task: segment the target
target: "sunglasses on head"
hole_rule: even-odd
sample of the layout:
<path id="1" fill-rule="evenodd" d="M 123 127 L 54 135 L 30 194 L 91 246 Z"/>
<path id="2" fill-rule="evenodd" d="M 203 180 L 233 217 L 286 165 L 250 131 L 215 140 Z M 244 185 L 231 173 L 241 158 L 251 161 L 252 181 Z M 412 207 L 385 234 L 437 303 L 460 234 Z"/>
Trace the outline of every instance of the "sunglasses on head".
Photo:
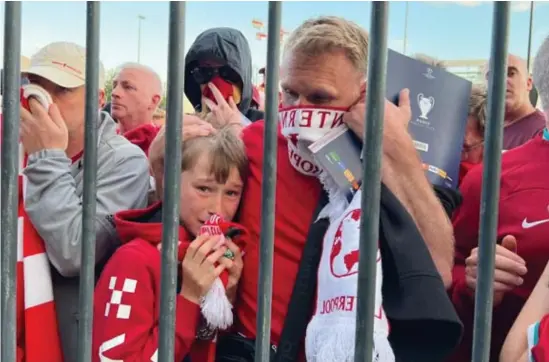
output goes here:
<path id="1" fill-rule="evenodd" d="M 219 75 L 223 79 L 233 84 L 238 84 L 240 81 L 240 77 L 228 66 L 217 67 L 218 68 L 210 67 L 196 67 L 191 70 L 191 74 L 196 82 L 201 85 L 210 82 L 215 76 Z"/>

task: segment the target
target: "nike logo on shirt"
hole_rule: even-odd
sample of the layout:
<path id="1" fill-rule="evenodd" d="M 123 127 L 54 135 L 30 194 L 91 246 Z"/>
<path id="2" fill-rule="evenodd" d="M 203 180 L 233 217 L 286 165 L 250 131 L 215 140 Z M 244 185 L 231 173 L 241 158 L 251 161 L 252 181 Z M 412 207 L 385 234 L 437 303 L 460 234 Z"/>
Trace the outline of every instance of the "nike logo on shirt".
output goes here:
<path id="1" fill-rule="evenodd" d="M 522 223 L 523 230 L 524 229 L 528 229 L 545 223 L 549 222 L 549 219 L 539 220 L 541 221 L 529 222 L 528 223 L 527 218 L 525 218 Z"/>

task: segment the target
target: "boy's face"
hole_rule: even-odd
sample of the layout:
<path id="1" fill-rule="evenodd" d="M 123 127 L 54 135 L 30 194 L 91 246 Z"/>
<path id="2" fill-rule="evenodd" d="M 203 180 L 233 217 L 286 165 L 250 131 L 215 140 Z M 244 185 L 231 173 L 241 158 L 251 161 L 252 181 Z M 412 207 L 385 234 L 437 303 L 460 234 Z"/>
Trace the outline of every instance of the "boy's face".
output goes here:
<path id="1" fill-rule="evenodd" d="M 225 184 L 221 184 L 216 181 L 214 175 L 209 174 L 210 168 L 210 164 L 207 154 L 202 154 L 193 168 L 182 173 L 180 200 L 180 218 L 187 229 L 192 235 L 196 236 L 201 226 L 209 219 L 212 214 L 218 214 L 227 220 L 232 220 L 234 217 L 238 208 L 243 188 L 243 182 L 236 167 L 232 168 Z"/>

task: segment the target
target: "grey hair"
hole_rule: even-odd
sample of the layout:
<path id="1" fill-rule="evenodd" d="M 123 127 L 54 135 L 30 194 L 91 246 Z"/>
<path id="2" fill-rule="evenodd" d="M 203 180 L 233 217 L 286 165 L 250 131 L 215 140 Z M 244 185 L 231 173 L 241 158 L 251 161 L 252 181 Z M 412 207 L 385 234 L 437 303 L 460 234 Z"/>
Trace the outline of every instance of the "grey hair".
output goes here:
<path id="1" fill-rule="evenodd" d="M 418 53 L 413 56 L 413 58 L 422 62 L 428 65 L 441 68 L 446 70 L 446 64 L 442 61 L 436 58 L 429 56 L 425 54 Z"/>
<path id="2" fill-rule="evenodd" d="M 536 55 L 534 59 L 532 74 L 534 84 L 538 92 L 539 98 L 540 98 L 543 110 L 547 113 L 549 110 L 549 36 L 547 36 L 539 48 Z"/>
<path id="3" fill-rule="evenodd" d="M 154 77 L 155 81 L 155 82 L 159 88 L 158 89 L 161 97 L 163 93 L 163 84 L 161 79 L 159 75 L 155 70 L 148 66 L 139 63 L 131 62 L 127 62 L 117 67 L 116 72 L 117 74 L 121 72 L 122 70 L 126 69 L 130 69 L 143 71 L 150 74 Z"/>

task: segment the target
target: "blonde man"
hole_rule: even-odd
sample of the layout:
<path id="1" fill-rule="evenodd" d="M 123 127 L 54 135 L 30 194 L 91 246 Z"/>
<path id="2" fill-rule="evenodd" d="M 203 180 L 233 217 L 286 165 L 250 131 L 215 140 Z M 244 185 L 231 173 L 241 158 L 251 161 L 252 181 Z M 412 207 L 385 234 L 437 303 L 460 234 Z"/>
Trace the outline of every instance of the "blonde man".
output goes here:
<path id="1" fill-rule="evenodd" d="M 335 207 L 331 200 L 321 215 L 321 221 L 312 225 L 326 201 L 319 178 L 320 169 L 306 147 L 343 121 L 362 138 L 365 115 L 364 97 L 368 48 L 368 34 L 357 24 L 339 17 L 321 17 L 307 21 L 297 28 L 287 40 L 281 66 L 282 104 L 277 164 L 274 272 L 271 342 L 285 360 L 304 360 L 302 341 L 313 309 L 318 260 L 310 255 L 319 255 L 317 240 L 336 241 L 328 226 L 337 228 L 339 218 L 343 217 L 355 228 L 358 218 L 350 219 L 341 214 L 349 204 L 345 199 L 342 208 Z M 382 209 L 407 221 L 395 228 L 386 223 L 383 231 L 399 230 L 407 235 L 407 243 L 400 245 L 411 252 L 402 250 L 400 256 L 410 257 L 413 261 L 392 261 L 403 265 L 414 265 L 427 276 L 415 289 L 414 296 L 428 298 L 427 303 L 416 302 L 429 310 L 428 303 L 436 300 L 437 310 L 443 310 L 451 332 L 433 326 L 432 331 L 437 340 L 436 349 L 426 333 L 398 332 L 399 318 L 428 318 L 429 311 L 409 310 L 400 302 L 411 299 L 393 288 L 401 284 L 394 265 L 389 261 L 383 272 L 388 291 L 387 300 L 397 300 L 394 310 L 387 310 L 394 335 L 396 357 L 425 360 L 425 353 L 443 358 L 460 335 L 441 278 L 448 284 L 451 280 L 452 248 L 452 232 L 450 223 L 426 178 L 406 126 L 411 114 L 408 93 L 404 91 L 400 95 L 401 105 L 386 103 L 383 166 Z M 264 121 L 259 121 L 243 129 L 242 134 L 250 162 L 250 171 L 241 205 L 240 220 L 252 234 L 252 242 L 246 252 L 246 259 L 235 308 L 238 317 L 237 334 L 220 341 L 218 351 L 227 358 L 253 359 L 253 340 L 257 335 L 259 244 L 260 227 Z M 336 328 L 340 331 L 348 329 L 353 336 L 354 322 L 347 318 L 355 312 L 357 243 L 356 234 L 351 233 L 349 239 L 336 256 L 338 277 L 318 280 L 318 292 L 335 293 L 337 279 L 346 293 L 316 302 L 316 314 L 321 313 L 323 306 L 330 305 L 348 328 Z M 387 317 L 376 313 L 380 341 L 384 341 L 383 356 L 392 354 L 386 348 Z M 395 248 L 396 234 L 381 233 L 380 244 L 389 243 L 386 250 Z M 314 348 L 307 352 L 311 361 L 331 361 Z M 347 358 L 354 353 L 354 348 L 346 349 L 327 343 L 340 353 L 333 356 Z M 323 255 L 318 276 L 330 269 Z M 309 230 L 315 246 L 306 246 Z M 342 270 L 345 258 L 350 263 L 349 271 Z M 329 253 L 336 244 L 332 243 L 322 248 Z M 242 129 L 237 117 L 230 125 Z M 361 198 L 357 192 L 353 197 L 352 206 Z M 226 103 L 218 102 L 218 108 L 228 108 Z M 392 223 L 384 215 L 381 222 Z"/>

